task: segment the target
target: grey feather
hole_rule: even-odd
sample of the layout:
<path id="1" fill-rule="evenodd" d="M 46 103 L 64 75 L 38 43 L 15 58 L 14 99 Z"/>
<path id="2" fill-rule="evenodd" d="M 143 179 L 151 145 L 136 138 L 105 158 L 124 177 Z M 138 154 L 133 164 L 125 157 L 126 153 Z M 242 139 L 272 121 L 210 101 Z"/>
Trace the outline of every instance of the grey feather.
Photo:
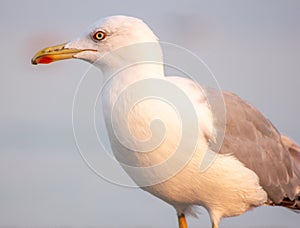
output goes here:
<path id="1" fill-rule="evenodd" d="M 264 117 L 257 109 L 234 94 L 227 92 L 223 92 L 226 109 L 226 131 L 223 143 L 219 153 L 224 154 L 232 154 L 248 168 L 254 171 L 258 176 L 263 189 L 268 193 L 268 196 L 272 203 L 279 204 L 283 199 L 287 197 L 291 200 L 295 200 L 300 187 L 300 172 L 293 158 L 290 154 L 288 147 L 283 142 L 280 134 L 267 118 Z M 300 149 L 294 142 L 294 148 Z M 285 143 L 289 140 L 284 139 Z"/>

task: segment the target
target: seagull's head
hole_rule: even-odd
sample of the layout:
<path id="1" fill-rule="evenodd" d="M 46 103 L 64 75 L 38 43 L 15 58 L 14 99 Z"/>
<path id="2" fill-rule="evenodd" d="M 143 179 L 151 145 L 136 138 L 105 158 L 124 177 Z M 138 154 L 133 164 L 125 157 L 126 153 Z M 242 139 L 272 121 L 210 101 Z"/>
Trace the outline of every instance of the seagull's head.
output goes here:
<path id="1" fill-rule="evenodd" d="M 141 20 L 133 17 L 125 16 L 111 16 L 98 21 L 92 25 L 80 36 L 70 42 L 55 46 L 45 48 L 38 52 L 36 54 L 32 59 L 32 64 L 45 64 L 60 60 L 75 58 L 84 60 L 93 63 L 101 59 L 104 55 L 120 48 L 138 43 L 151 42 L 157 42 L 157 38 L 148 26 Z"/>

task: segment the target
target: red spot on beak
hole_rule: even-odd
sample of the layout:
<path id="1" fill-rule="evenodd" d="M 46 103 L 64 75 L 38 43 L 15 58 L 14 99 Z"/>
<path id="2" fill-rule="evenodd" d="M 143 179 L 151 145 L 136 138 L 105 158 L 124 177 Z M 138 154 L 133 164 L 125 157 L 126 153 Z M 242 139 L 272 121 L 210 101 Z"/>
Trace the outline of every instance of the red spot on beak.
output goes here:
<path id="1" fill-rule="evenodd" d="M 38 61 L 38 63 L 43 64 L 48 64 L 54 61 L 53 60 L 51 57 L 45 56 L 43 57 L 41 57 Z"/>

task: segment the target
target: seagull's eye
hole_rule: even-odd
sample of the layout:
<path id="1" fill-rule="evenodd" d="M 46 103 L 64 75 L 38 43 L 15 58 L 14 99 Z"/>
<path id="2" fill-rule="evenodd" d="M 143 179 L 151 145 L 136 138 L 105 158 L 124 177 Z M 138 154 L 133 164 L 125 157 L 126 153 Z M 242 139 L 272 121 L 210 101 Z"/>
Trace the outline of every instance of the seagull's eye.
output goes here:
<path id="1" fill-rule="evenodd" d="M 103 31 L 97 31 L 97 32 L 93 34 L 93 39 L 97 41 L 101 41 L 102 40 L 106 37 L 106 33 Z"/>

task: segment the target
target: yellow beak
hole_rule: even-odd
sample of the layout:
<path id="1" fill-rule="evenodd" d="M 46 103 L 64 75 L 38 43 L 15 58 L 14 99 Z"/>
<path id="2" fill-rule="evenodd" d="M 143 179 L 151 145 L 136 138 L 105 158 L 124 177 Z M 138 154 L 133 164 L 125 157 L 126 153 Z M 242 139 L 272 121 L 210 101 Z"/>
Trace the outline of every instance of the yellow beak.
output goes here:
<path id="1" fill-rule="evenodd" d="M 55 61 L 73 58 L 75 58 L 74 55 L 85 50 L 66 48 L 65 47 L 66 43 L 64 44 L 45 48 L 36 53 L 34 57 L 32 58 L 31 63 L 35 65 L 38 64 L 47 64 Z"/>

